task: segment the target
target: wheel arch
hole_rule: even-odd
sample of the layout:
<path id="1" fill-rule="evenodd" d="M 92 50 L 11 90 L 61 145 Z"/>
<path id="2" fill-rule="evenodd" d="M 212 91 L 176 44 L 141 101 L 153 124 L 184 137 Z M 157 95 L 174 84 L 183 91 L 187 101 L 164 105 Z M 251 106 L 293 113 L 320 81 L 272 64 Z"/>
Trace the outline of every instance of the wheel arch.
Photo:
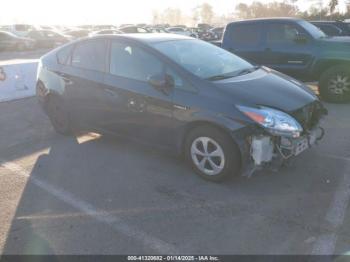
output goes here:
<path id="1" fill-rule="evenodd" d="M 331 68 L 337 66 L 349 66 L 350 68 L 350 60 L 332 59 L 329 59 L 325 60 L 319 61 L 315 67 L 314 73 L 315 79 L 319 81 L 323 74 L 325 72 Z"/>
<path id="2" fill-rule="evenodd" d="M 185 143 L 186 139 L 190 132 L 196 128 L 201 127 L 211 127 L 217 129 L 227 136 L 228 138 L 232 140 L 233 143 L 235 143 L 240 152 L 241 156 L 243 154 L 239 141 L 232 135 L 232 131 L 224 125 L 206 120 L 197 120 L 187 124 L 184 128 L 178 144 L 179 153 L 183 154 L 185 149 Z"/>
<path id="3" fill-rule="evenodd" d="M 42 106 L 44 110 L 47 110 L 47 106 L 50 99 L 55 98 L 62 99 L 62 95 L 60 93 L 53 89 L 48 89 L 45 84 L 42 80 L 38 79 L 36 86 L 36 94 L 39 100 L 39 101 Z"/>

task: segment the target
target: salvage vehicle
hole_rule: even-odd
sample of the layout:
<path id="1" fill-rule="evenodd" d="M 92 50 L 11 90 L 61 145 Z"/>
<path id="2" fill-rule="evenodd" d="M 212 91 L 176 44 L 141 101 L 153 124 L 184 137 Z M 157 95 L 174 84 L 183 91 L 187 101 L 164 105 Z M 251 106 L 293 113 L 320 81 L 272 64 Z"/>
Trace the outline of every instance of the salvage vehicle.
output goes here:
<path id="1" fill-rule="evenodd" d="M 10 32 L 4 31 L 0 31 L 0 51 L 3 50 L 10 50 L 23 51 L 33 49 L 35 44 L 35 41 L 29 38 L 25 37 L 21 37 L 14 34 Z"/>
<path id="2" fill-rule="evenodd" d="M 309 21 L 313 24 L 322 30 L 326 35 L 331 36 L 350 36 L 350 24 L 349 22 L 337 21 Z"/>
<path id="3" fill-rule="evenodd" d="M 125 26 L 123 27 L 119 27 L 121 28 L 117 29 L 123 33 L 149 33 L 149 30 L 145 28 L 136 26 Z"/>
<path id="4" fill-rule="evenodd" d="M 185 28 L 179 26 L 177 27 L 169 27 L 166 29 L 169 33 L 181 35 L 188 36 L 195 38 L 199 37 L 196 34 L 196 33 L 190 31 Z"/>
<path id="5" fill-rule="evenodd" d="M 14 24 L 12 25 L 4 25 L 0 26 L 0 28 L 1 30 L 9 32 L 16 35 L 17 36 L 22 37 L 26 37 L 29 31 L 37 29 L 32 25 L 24 24 Z"/>
<path id="6" fill-rule="evenodd" d="M 223 27 L 216 27 L 209 30 L 214 34 L 214 40 L 217 40 L 222 38 L 224 31 L 225 28 Z"/>
<path id="7" fill-rule="evenodd" d="M 301 19 L 291 18 L 271 18 L 267 19 L 257 19 L 234 22 L 227 25 L 223 38 L 222 47 L 254 63 L 267 66 L 303 81 L 319 82 L 319 90 L 321 97 L 325 100 L 332 102 L 344 102 L 350 100 L 350 38 L 346 37 L 331 37 L 327 36 L 318 28 L 312 24 Z"/>
<path id="8" fill-rule="evenodd" d="M 107 30 L 96 31 L 89 34 L 89 36 L 99 35 L 108 34 L 121 34 L 124 32 L 114 29 L 105 29 Z"/>
<path id="9" fill-rule="evenodd" d="M 319 121 L 326 114 L 326 110 L 315 94 L 304 84 L 281 73 L 265 67 L 257 67 L 225 50 L 203 41 L 184 36 L 156 33 L 158 34 L 129 34 L 96 36 L 70 43 L 47 54 L 40 59 L 37 78 L 37 98 L 58 133 L 66 135 L 74 134 L 74 130 L 84 130 L 115 134 L 145 143 L 173 149 L 178 153 L 184 155 L 198 175 L 212 181 L 219 181 L 241 173 L 246 175 L 257 169 L 281 163 L 285 160 L 298 155 L 316 143 L 324 135 Z"/>
<path id="10" fill-rule="evenodd" d="M 68 36 L 72 39 L 77 39 L 81 38 L 86 37 L 91 33 L 89 30 L 81 29 L 72 29 L 74 30 L 69 30 L 64 32 L 64 34 Z"/>
<path id="11" fill-rule="evenodd" d="M 69 36 L 61 34 L 61 33 L 50 30 L 33 30 L 28 33 L 27 37 L 34 40 L 35 42 L 35 47 L 38 48 L 50 48 L 58 46 L 64 44 L 68 42 L 73 38 Z"/>

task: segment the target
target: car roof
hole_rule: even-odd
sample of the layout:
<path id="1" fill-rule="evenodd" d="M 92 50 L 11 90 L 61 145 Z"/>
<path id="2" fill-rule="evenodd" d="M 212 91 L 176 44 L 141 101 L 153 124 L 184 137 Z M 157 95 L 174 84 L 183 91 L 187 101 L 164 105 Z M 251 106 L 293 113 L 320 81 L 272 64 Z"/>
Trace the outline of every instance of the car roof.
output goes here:
<path id="1" fill-rule="evenodd" d="M 182 40 L 189 40 L 194 38 L 175 34 L 161 33 L 147 33 L 143 34 L 137 33 L 134 34 L 128 34 L 112 35 L 108 35 L 94 36 L 86 38 L 81 39 L 81 41 L 89 39 L 103 38 L 114 39 L 127 39 L 139 42 L 146 44 L 148 44 L 167 41 Z"/>
<path id="2" fill-rule="evenodd" d="M 329 24 L 334 23 L 339 23 L 339 21 L 308 21 L 311 23 L 325 23 Z"/>
<path id="3" fill-rule="evenodd" d="M 6 34 L 12 37 L 20 37 L 15 34 L 11 32 L 5 31 L 0 31 L 0 33 Z"/>
<path id="4" fill-rule="evenodd" d="M 276 17 L 272 18 L 260 18 L 252 19 L 240 20 L 229 23 L 228 25 L 232 24 L 243 23 L 261 22 L 274 22 L 297 21 L 304 21 L 303 19 L 290 17 Z"/>

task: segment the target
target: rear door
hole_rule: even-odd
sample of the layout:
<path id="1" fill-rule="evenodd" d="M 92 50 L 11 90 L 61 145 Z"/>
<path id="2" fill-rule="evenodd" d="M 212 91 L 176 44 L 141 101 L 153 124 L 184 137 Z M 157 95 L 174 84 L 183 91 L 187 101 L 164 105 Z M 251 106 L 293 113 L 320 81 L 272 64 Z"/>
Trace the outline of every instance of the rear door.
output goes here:
<path id="1" fill-rule="evenodd" d="M 67 100 L 71 109 L 72 115 L 76 121 L 84 125 L 95 126 L 99 124 L 103 118 L 103 106 L 101 98 L 103 95 L 103 83 L 107 66 L 106 62 L 107 48 L 107 41 L 103 39 L 98 39 L 94 40 L 88 40 L 76 43 L 71 55 L 70 65 L 64 67 L 60 73 L 62 78 L 65 83 L 66 93 Z"/>
<path id="2" fill-rule="evenodd" d="M 307 70 L 313 59 L 313 38 L 301 27 L 298 24 L 289 22 L 283 22 L 272 22 L 267 25 L 266 40 L 265 49 L 263 59 L 264 63 L 263 64 L 274 69 L 298 78 L 304 78 L 307 74 Z M 299 36 L 306 38 L 305 41 L 296 41 Z"/>
<path id="3" fill-rule="evenodd" d="M 263 21 L 258 23 L 238 23 L 230 24 L 226 29 L 223 42 L 223 48 L 253 63 L 259 64 L 263 63 L 263 54 L 264 50 L 263 41 L 263 29 L 264 25 Z"/>

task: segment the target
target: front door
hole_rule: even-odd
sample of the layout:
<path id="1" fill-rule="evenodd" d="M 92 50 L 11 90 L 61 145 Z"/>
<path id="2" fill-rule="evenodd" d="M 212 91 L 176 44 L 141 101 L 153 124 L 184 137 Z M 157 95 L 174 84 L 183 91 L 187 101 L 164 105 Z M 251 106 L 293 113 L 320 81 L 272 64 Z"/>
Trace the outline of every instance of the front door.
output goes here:
<path id="1" fill-rule="evenodd" d="M 312 62 L 313 56 L 312 38 L 299 26 L 293 23 L 283 22 L 271 23 L 267 25 L 265 48 L 265 53 L 263 57 L 264 63 L 267 66 L 297 78 L 303 79 L 307 73 L 307 69 Z M 302 40 L 298 39 L 301 35 L 304 39 Z"/>
<path id="2" fill-rule="evenodd" d="M 172 117 L 173 103 L 172 105 L 173 89 L 168 92 L 164 92 L 153 87 L 148 81 L 151 76 L 156 75 L 165 74 L 165 69 L 164 64 L 153 54 L 149 51 L 138 45 L 124 41 L 112 40 L 110 48 L 110 65 L 109 74 L 106 75 L 104 88 L 110 95 L 105 98 L 105 110 L 108 120 L 104 124 L 104 128 L 138 140 L 143 140 L 147 143 L 166 144 L 172 124 Z"/>
<path id="3" fill-rule="evenodd" d="M 229 33 L 225 33 L 225 38 L 223 42 L 223 47 L 229 51 L 247 60 L 252 63 L 257 64 L 263 64 L 263 54 L 264 48 L 262 44 L 262 34 L 264 27 L 264 23 L 238 23 L 236 24 L 231 24 L 226 31 Z"/>

